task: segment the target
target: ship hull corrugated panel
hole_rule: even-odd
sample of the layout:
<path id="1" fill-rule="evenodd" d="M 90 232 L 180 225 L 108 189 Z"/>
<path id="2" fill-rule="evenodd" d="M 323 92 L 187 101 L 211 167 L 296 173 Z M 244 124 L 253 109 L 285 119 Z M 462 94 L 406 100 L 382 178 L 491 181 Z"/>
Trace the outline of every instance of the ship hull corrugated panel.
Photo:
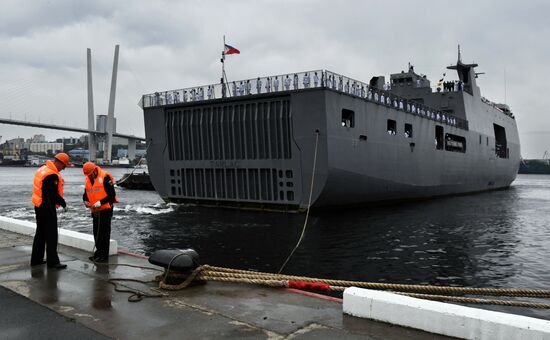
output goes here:
<path id="1" fill-rule="evenodd" d="M 298 206 L 301 199 L 301 180 L 299 151 L 292 139 L 292 110 L 290 104 L 290 96 L 254 96 L 227 101 L 203 102 L 199 104 L 168 105 L 161 111 L 145 109 L 145 116 L 155 116 L 148 119 L 150 126 L 146 125 L 147 137 L 163 134 L 164 138 L 156 139 L 165 146 L 157 145 L 153 139 L 153 150 L 151 168 L 151 178 L 160 195 L 166 200 L 182 202 L 189 201 L 198 203 L 205 202 L 217 204 L 240 205 L 267 205 Z"/>

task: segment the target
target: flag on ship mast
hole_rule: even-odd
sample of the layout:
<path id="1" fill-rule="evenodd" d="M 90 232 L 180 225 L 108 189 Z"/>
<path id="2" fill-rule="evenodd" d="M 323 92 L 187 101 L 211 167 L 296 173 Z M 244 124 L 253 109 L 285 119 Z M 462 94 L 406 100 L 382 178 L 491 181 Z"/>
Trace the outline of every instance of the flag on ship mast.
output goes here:
<path id="1" fill-rule="evenodd" d="M 224 49 L 223 53 L 224 55 L 235 54 L 240 54 L 240 51 L 236 48 L 227 44 L 224 44 Z"/>
<path id="2" fill-rule="evenodd" d="M 227 88 L 226 87 L 227 79 L 224 66 L 225 57 L 226 55 L 235 54 L 240 54 L 240 51 L 236 48 L 232 46 L 225 43 L 225 34 L 223 38 L 224 48 L 222 52 L 222 56 L 220 60 L 222 65 L 222 75 L 221 79 L 222 91 L 222 97 L 226 97 Z"/>

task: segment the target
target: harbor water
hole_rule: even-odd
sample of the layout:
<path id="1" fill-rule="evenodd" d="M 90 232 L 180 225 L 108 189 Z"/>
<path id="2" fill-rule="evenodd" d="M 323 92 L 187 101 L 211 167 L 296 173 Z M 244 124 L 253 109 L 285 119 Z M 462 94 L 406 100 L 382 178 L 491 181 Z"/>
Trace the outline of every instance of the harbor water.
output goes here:
<path id="1" fill-rule="evenodd" d="M 550 175 L 519 175 L 509 189 L 454 197 L 448 197 L 380 207 L 318 211 L 311 213 L 304 239 L 285 269 L 284 273 L 340 279 L 402 283 L 452 285 L 483 287 L 516 287 L 546 289 L 550 288 Z M 202 263 L 271 272 L 278 271 L 300 236 L 306 215 L 231 210 L 167 204 L 154 192 L 116 189 L 120 202 L 115 208 L 111 237 L 119 242 L 119 246 L 147 255 L 158 249 L 173 248 L 194 248 L 199 252 Z M 34 210 L 31 201 L 33 175 L 37 168 L 16 168 L 2 167 L 0 171 L 0 215 L 34 222 Z M 59 214 L 59 227 L 91 234 L 92 226 L 91 217 L 82 204 L 84 181 L 81 169 L 69 168 L 62 173 L 65 179 L 65 195 L 69 208 L 68 212 Z M 550 314 L 545 310 L 536 311 L 516 308 L 514 312 L 550 319 Z M 120 179 L 127 169 L 108 169 L 116 179 Z"/>

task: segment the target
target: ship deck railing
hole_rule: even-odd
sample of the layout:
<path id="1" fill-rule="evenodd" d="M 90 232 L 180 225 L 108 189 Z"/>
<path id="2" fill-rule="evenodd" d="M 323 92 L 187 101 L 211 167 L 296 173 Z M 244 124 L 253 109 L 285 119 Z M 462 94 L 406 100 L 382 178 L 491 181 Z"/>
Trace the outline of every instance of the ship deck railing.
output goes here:
<path id="1" fill-rule="evenodd" d="M 484 97 L 481 97 L 481 101 L 491 106 L 502 113 L 512 118 L 514 118 L 513 114 L 509 111 L 505 111 L 495 103 Z"/>
<path id="2" fill-rule="evenodd" d="M 157 107 L 167 105 L 215 100 L 222 98 L 243 97 L 251 95 L 282 93 L 292 91 L 312 89 L 329 89 L 372 102 L 399 110 L 406 113 L 422 117 L 462 129 L 468 130 L 468 121 L 445 112 L 406 98 L 396 95 L 389 90 L 383 90 L 352 78 L 326 70 L 314 70 L 303 72 L 277 75 L 229 82 L 222 84 L 213 84 L 173 90 L 143 95 L 139 105 L 143 108 Z"/>

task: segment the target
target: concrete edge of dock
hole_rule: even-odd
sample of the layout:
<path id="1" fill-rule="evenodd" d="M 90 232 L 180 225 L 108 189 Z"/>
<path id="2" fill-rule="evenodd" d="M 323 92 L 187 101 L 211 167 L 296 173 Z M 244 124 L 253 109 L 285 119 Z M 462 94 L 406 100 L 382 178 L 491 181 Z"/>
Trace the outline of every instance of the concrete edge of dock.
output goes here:
<path id="1" fill-rule="evenodd" d="M 95 245 L 94 237 L 90 234 L 86 234 L 74 231 L 59 228 L 58 233 L 58 242 L 59 244 L 86 251 L 91 253 L 94 249 Z M 1 229 L 25 235 L 33 236 L 36 231 L 36 223 L 0 216 L 0 229 Z M 118 244 L 116 240 L 111 239 L 109 246 L 109 255 L 116 255 L 118 252 Z"/>
<path id="2" fill-rule="evenodd" d="M 388 292 L 351 287 L 344 290 L 343 303 L 343 312 L 349 315 L 389 323 L 396 325 L 418 329 L 433 333 L 459 338 L 476 339 L 550 339 L 550 321 L 518 315 L 486 310 L 459 305 L 409 297 Z"/>

